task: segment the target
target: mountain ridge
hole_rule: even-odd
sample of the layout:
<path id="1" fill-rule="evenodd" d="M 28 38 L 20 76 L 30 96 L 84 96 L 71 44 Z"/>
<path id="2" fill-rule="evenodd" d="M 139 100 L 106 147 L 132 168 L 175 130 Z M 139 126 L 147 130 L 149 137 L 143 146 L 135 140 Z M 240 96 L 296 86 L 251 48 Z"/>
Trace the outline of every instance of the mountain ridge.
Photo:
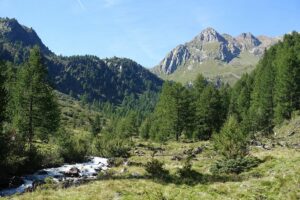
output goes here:
<path id="1" fill-rule="evenodd" d="M 179 45 L 169 52 L 161 62 L 150 70 L 159 76 L 166 79 L 170 79 L 183 82 L 173 74 L 181 70 L 181 73 L 185 73 L 185 77 L 189 75 L 190 70 L 192 74 L 196 71 L 205 75 L 205 71 L 201 70 L 201 64 L 209 62 L 216 62 L 210 65 L 222 66 L 220 65 L 229 65 L 243 54 L 248 54 L 247 56 L 253 57 L 255 61 L 250 62 L 253 68 L 266 49 L 278 42 L 281 38 L 274 38 L 266 36 L 255 36 L 249 32 L 241 34 L 235 37 L 228 34 L 221 34 L 211 27 L 209 27 L 203 30 L 190 41 Z M 250 64 L 240 58 L 239 63 L 241 66 Z M 240 76 L 241 74 L 236 74 L 233 76 Z M 222 74 L 215 74 L 216 77 Z"/>
<path id="2" fill-rule="evenodd" d="M 123 99 L 126 95 L 132 95 L 136 97 L 141 94 L 149 90 L 155 92 L 159 91 L 163 81 L 147 69 L 134 61 L 127 58 L 119 58 L 117 57 L 101 59 L 96 56 L 87 55 L 79 56 L 59 56 L 52 52 L 42 41 L 34 30 L 18 23 L 17 19 L 4 18 L 0 18 L 0 60 L 9 61 L 14 63 L 14 65 L 19 65 L 27 61 L 29 54 L 29 50 L 36 45 L 40 48 L 46 64 L 48 68 L 48 73 L 50 79 L 58 90 L 66 94 L 73 94 L 77 99 L 85 95 L 90 102 L 95 100 L 104 102 L 107 101 L 114 103 L 121 103 Z"/>

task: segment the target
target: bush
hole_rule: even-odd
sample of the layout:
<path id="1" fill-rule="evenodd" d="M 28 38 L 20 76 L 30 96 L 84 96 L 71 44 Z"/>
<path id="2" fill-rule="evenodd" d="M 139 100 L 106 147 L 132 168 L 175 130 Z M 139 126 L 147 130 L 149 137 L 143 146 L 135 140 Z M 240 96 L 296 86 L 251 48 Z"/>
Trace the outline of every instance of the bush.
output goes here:
<path id="1" fill-rule="evenodd" d="M 243 157 L 245 158 L 227 159 L 220 160 L 213 164 L 210 170 L 213 174 L 231 173 L 238 174 L 240 173 L 248 170 L 259 165 L 262 161 L 257 158 L 253 157 Z"/>
<path id="2" fill-rule="evenodd" d="M 150 160 L 152 161 L 146 163 L 145 168 L 146 172 L 152 177 L 154 178 L 158 178 L 162 179 L 166 177 L 168 175 L 168 171 L 167 170 L 163 168 L 164 163 L 159 161 L 160 160 L 154 159 Z"/>
<path id="3" fill-rule="evenodd" d="M 60 147 L 55 144 L 51 143 L 47 143 L 49 144 L 41 144 L 37 146 L 37 153 L 39 160 L 39 166 L 46 167 L 50 167 L 57 166 L 63 164 L 64 160 L 61 155 L 60 148 Z"/>
<path id="4" fill-rule="evenodd" d="M 111 167 L 116 167 L 121 166 L 124 162 L 124 158 L 116 158 L 112 157 L 114 158 L 109 158 L 108 161 L 108 165 Z"/>
<path id="5" fill-rule="evenodd" d="M 219 134 L 214 134 L 213 136 L 213 140 L 215 148 L 215 149 L 227 159 L 234 159 L 241 158 L 247 155 L 248 153 L 248 138 L 246 134 L 244 134 L 240 128 L 240 126 L 235 118 L 231 116 L 224 125 L 221 130 Z"/>
<path id="6" fill-rule="evenodd" d="M 185 160 L 184 159 L 183 167 L 178 169 L 177 174 L 182 178 L 191 178 L 192 174 L 193 175 L 192 171 L 193 173 L 192 168 L 192 162 L 191 164 L 192 156 L 190 155 L 189 154 Z"/>
<path id="7" fill-rule="evenodd" d="M 116 171 L 112 169 L 107 169 L 109 170 L 102 171 L 98 173 L 97 178 L 100 179 L 109 179 L 113 178 L 113 177 L 116 173 Z"/>
<path id="8" fill-rule="evenodd" d="M 128 140 L 128 138 L 122 138 L 109 133 L 105 133 L 98 137 L 94 140 L 94 149 L 95 153 L 101 156 L 106 157 L 120 157 L 127 158 L 130 156 L 130 152 L 132 144 L 133 143 Z"/>
<path id="9" fill-rule="evenodd" d="M 92 140 L 90 133 L 86 132 L 76 133 L 69 132 L 68 134 L 63 130 L 60 135 L 59 142 L 59 144 L 61 148 L 61 154 L 65 161 L 68 162 L 79 162 L 83 161 L 90 151 L 90 144 Z"/>

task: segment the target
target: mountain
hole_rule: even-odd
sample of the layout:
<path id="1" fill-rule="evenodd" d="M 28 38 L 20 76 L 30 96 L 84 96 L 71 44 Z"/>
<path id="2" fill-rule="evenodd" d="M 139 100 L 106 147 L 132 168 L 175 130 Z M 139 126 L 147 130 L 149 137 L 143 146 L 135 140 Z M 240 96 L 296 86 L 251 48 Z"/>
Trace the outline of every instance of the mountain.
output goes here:
<path id="1" fill-rule="evenodd" d="M 119 58 L 115 57 L 111 58 L 101 59 L 95 56 L 86 55 L 84 56 L 71 56 L 69 57 L 56 55 L 46 47 L 33 29 L 19 24 L 16 19 L 0 18 L 0 60 L 10 61 L 17 65 L 27 60 L 30 48 L 36 45 L 40 47 L 42 53 L 49 72 L 49 77 L 57 90 L 66 94 L 70 94 L 74 97 L 78 98 L 84 96 L 90 101 L 96 100 L 107 101 L 114 103 L 121 103 L 123 99 L 126 95 L 133 95 L 136 97 L 148 90 L 156 92 L 160 90 L 163 81 L 151 72 L 132 60 L 125 58 Z"/>
<path id="2" fill-rule="evenodd" d="M 151 70 L 157 75 L 165 79 L 169 79 L 184 82 L 188 82 L 194 80 L 198 73 L 202 73 L 207 77 L 211 79 L 220 78 L 230 83 L 235 82 L 244 73 L 252 70 L 266 49 L 278 42 L 279 38 L 273 38 L 265 36 L 260 36 L 256 37 L 250 33 L 243 33 L 236 37 L 234 37 L 228 34 L 221 34 L 212 28 L 206 28 L 191 41 L 177 46 L 156 66 Z"/>

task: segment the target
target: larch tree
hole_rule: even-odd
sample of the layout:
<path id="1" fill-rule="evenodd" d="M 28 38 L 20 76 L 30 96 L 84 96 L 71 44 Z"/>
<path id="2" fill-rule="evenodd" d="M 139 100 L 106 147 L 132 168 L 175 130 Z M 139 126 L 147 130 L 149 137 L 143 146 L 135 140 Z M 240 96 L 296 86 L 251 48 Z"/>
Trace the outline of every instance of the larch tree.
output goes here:
<path id="1" fill-rule="evenodd" d="M 53 89 L 49 86 L 47 78 L 47 70 L 43 62 L 42 56 L 38 47 L 34 47 L 30 52 L 29 60 L 19 71 L 17 77 L 16 89 L 14 95 L 15 108 L 14 117 L 14 123 L 17 129 L 22 136 L 28 143 L 30 152 L 32 151 L 33 143 L 33 139 L 36 137 L 42 140 L 48 140 L 48 135 L 53 134 L 58 130 L 60 121 L 60 114 L 58 104 Z"/>

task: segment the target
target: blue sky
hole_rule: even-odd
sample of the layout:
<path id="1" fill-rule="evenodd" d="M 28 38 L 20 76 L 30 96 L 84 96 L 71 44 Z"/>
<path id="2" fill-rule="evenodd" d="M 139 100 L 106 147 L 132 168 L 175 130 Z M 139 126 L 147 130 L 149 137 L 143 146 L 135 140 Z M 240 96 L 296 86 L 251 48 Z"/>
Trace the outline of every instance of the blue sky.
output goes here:
<path id="1" fill-rule="evenodd" d="M 57 54 L 68 55 L 76 55 L 89 54 L 96 55 L 102 58 L 115 56 L 131 58 L 146 67 L 151 67 L 159 63 L 162 58 L 172 49 L 179 44 L 189 41 L 206 27 L 212 27 L 221 33 L 227 33 L 235 36 L 243 32 L 251 32 L 256 35 L 263 35 L 278 36 L 293 30 L 300 31 L 300 0 L 294 0 L 171 0 L 0 0 L 0 17 L 13 17 L 26 26 L 33 27 L 46 45 Z"/>

